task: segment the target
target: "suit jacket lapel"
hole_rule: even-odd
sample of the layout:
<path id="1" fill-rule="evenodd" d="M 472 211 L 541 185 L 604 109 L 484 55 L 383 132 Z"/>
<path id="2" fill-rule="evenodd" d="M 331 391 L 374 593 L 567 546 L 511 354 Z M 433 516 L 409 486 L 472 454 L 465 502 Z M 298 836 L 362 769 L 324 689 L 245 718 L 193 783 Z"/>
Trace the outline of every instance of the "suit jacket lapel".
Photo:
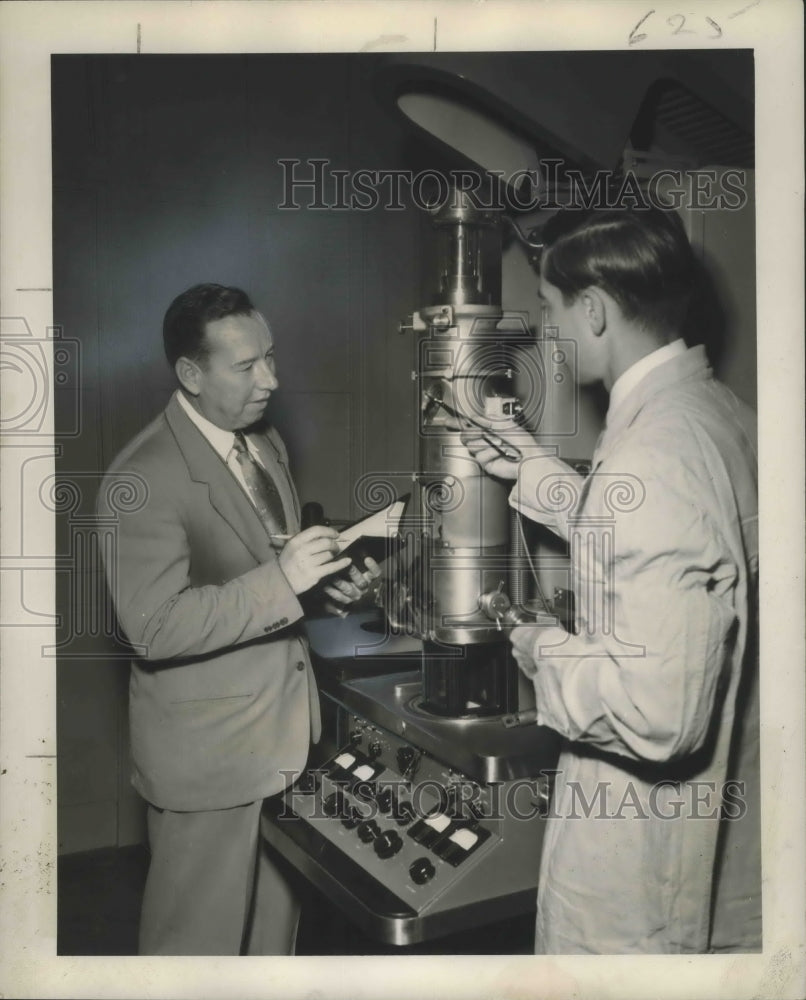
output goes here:
<path id="1" fill-rule="evenodd" d="M 226 465 L 201 433 L 182 410 L 176 399 L 172 399 L 166 409 L 166 418 L 186 461 L 192 480 L 208 485 L 210 502 L 214 509 L 227 521 L 259 563 L 270 561 L 274 553 L 269 537 L 252 504 Z"/>

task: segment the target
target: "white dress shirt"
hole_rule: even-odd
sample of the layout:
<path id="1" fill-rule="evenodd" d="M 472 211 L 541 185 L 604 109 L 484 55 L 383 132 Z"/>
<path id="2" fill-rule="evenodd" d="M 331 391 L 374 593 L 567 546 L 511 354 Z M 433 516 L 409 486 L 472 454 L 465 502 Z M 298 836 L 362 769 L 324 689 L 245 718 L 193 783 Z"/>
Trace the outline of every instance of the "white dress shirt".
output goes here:
<path id="1" fill-rule="evenodd" d="M 189 402 L 181 390 L 176 390 L 177 400 L 184 411 L 217 453 L 239 483 L 252 502 L 251 495 L 244 478 L 241 467 L 237 460 L 234 445 L 235 436 L 233 431 L 221 428 L 211 422 L 195 409 Z M 256 447 L 246 434 L 244 439 L 251 455 L 264 470 L 265 466 Z"/>

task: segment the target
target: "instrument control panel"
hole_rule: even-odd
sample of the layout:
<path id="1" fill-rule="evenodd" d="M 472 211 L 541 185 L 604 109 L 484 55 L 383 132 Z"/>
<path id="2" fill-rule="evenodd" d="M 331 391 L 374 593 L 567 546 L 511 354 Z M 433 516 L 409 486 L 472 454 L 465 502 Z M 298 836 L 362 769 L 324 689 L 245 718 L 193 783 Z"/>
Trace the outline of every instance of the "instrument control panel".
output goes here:
<path id="1" fill-rule="evenodd" d="M 264 809 L 264 836 L 370 932 L 392 943 L 407 943 L 530 910 L 534 906 L 545 803 L 548 797 L 540 782 L 496 782 L 483 785 L 443 764 L 420 748 L 354 714 L 347 716 L 341 748 L 320 767 L 309 770 L 282 796 L 282 808 L 269 817 Z"/>
<path id="2" fill-rule="evenodd" d="M 320 769 L 309 771 L 286 797 L 293 811 L 405 901 L 415 897 L 419 906 L 440 894 L 460 875 L 459 869 L 485 850 L 490 850 L 501 838 L 494 828 L 495 820 L 483 822 L 487 803 L 480 787 L 425 757 L 421 751 L 356 719 L 347 745 Z"/>

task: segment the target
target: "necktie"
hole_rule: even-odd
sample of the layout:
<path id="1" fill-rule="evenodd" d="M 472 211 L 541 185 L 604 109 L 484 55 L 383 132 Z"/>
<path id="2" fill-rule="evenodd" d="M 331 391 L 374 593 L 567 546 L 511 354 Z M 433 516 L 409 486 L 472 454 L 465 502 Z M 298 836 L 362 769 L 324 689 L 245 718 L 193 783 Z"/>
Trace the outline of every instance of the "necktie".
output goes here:
<path id="1" fill-rule="evenodd" d="M 286 529 L 286 521 L 281 499 L 271 476 L 252 456 L 242 432 L 235 431 L 233 449 L 244 479 L 250 497 L 269 534 L 283 534 Z"/>

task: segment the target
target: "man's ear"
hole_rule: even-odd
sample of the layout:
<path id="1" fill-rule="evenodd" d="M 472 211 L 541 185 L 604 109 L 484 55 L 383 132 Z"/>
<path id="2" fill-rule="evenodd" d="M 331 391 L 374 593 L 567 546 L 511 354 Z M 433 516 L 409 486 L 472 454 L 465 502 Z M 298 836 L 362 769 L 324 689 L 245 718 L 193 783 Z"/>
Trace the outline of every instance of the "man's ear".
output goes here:
<path id="1" fill-rule="evenodd" d="M 601 336 L 607 325 L 607 303 L 600 290 L 593 286 L 583 291 L 579 296 L 585 318 L 594 336 Z"/>
<path id="2" fill-rule="evenodd" d="M 200 383 L 201 369 L 198 363 L 186 357 L 182 356 L 175 362 L 175 372 L 178 379 L 183 388 L 192 396 L 198 396 L 200 392 Z"/>

